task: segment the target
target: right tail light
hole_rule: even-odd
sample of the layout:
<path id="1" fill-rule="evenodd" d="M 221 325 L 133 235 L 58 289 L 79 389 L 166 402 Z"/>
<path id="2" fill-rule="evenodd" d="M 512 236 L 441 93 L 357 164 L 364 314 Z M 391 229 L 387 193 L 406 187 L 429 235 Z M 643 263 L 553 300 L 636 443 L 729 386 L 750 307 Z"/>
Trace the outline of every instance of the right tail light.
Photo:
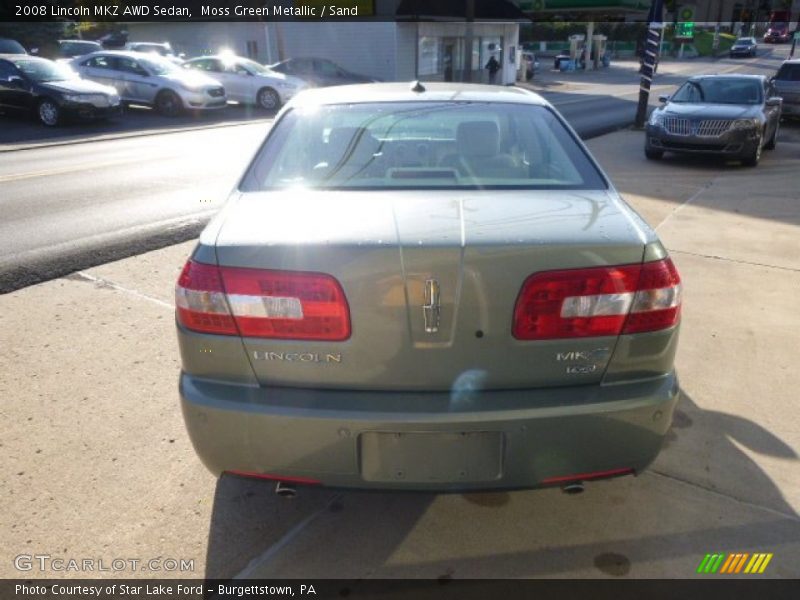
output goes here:
<path id="1" fill-rule="evenodd" d="M 666 258 L 658 261 L 640 264 L 540 272 L 530 276 L 523 284 L 515 306 L 512 330 L 515 339 L 531 340 L 620 335 L 665 329 L 676 325 L 680 319 L 681 291 L 680 278 L 671 260 Z"/>

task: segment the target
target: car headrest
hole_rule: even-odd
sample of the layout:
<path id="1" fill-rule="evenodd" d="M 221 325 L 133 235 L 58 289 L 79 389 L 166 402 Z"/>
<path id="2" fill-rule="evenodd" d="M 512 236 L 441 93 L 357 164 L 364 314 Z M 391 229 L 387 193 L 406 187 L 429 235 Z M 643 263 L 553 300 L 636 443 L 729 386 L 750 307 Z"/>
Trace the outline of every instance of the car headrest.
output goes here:
<path id="1" fill-rule="evenodd" d="M 352 148 L 352 156 L 361 156 L 374 154 L 379 149 L 379 142 L 366 128 L 352 127 L 332 128 L 328 136 L 328 147 L 329 151 L 339 158 L 346 152 L 348 148 Z"/>
<path id="2" fill-rule="evenodd" d="M 479 157 L 484 156 L 493 156 L 499 153 L 500 146 L 499 141 L 499 130 L 497 124 L 492 121 L 470 121 L 460 123 L 457 128 L 457 140 L 458 153 L 465 156 Z"/>

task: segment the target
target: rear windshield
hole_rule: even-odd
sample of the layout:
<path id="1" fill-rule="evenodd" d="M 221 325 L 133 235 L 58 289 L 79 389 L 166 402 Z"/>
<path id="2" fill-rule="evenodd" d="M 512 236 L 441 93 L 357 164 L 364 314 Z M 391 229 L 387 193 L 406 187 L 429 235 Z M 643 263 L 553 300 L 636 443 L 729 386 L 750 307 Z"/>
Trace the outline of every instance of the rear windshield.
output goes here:
<path id="1" fill-rule="evenodd" d="M 292 109 L 278 123 L 254 160 L 241 185 L 243 191 L 289 188 L 425 189 L 438 188 L 607 189 L 607 184 L 576 140 L 548 108 L 528 105 L 471 102 L 368 103 Z"/>
<path id="2" fill-rule="evenodd" d="M 777 73 L 775 78 L 778 80 L 787 81 L 796 81 L 800 82 L 800 63 L 793 64 L 785 64 L 781 66 Z"/>
<path id="3" fill-rule="evenodd" d="M 717 78 L 713 79 L 688 80 L 670 99 L 671 102 L 684 103 L 742 104 L 759 104 L 762 100 L 762 83 L 756 79 Z"/>

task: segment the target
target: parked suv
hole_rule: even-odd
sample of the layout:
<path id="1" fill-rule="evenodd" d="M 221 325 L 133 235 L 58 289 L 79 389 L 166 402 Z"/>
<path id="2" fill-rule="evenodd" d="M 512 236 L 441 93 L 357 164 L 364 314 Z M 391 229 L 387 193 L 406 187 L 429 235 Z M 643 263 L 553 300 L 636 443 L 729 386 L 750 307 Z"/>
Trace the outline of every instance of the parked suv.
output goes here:
<path id="1" fill-rule="evenodd" d="M 227 103 L 225 89 L 219 82 L 201 73 L 184 69 L 165 59 L 156 56 L 134 52 L 120 51 L 103 51 L 84 56 L 72 62 L 73 68 L 86 78 L 116 87 L 125 103 L 150 105 L 166 116 L 174 116 L 187 109 L 200 110 L 223 108 Z"/>
<path id="2" fill-rule="evenodd" d="M 781 66 L 772 80 L 776 90 L 777 95 L 783 99 L 783 114 L 787 116 L 800 117 L 800 59 L 786 60 Z"/>

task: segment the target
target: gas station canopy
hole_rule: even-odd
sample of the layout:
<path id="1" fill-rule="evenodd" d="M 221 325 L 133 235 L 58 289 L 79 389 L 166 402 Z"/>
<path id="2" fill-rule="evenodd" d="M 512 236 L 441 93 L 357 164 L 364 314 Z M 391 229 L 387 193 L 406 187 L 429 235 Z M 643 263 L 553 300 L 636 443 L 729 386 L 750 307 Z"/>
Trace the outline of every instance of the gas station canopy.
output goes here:
<path id="1" fill-rule="evenodd" d="M 568 20 L 581 20 L 573 18 L 582 15 L 601 15 L 622 17 L 633 14 L 647 14 L 652 0 L 519 0 L 518 5 L 520 10 L 528 14 L 533 13 L 534 20 L 549 20 L 556 16 L 561 16 Z"/>

